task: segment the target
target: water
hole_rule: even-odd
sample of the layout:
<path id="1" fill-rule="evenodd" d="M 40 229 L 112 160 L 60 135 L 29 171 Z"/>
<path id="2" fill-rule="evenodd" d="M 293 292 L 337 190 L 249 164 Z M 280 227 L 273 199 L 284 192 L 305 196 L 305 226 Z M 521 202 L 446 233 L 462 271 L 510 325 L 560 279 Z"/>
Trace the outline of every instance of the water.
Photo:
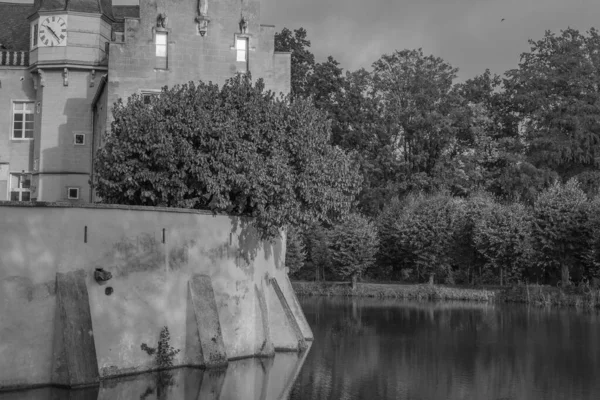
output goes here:
<path id="1" fill-rule="evenodd" d="M 514 305 L 500 305 L 469 303 L 423 303 L 388 300 L 331 298 L 316 297 L 299 299 L 316 338 L 308 353 L 278 353 L 274 359 L 248 359 L 231 362 L 226 370 L 206 371 L 195 369 L 179 369 L 161 373 L 151 373 L 104 381 L 97 388 L 75 391 L 53 388 L 42 388 L 28 391 L 0 393 L 0 400 L 27 400 L 60 399 L 95 400 L 137 399 L 144 400 L 286 400 L 387 400 L 470 400 L 600 399 L 600 313 L 567 309 L 543 309 Z"/>
<path id="2" fill-rule="evenodd" d="M 315 341 L 291 392 L 291 400 L 412 399 L 460 400 L 473 399 L 493 400 L 582 399 L 600 399 L 600 313 L 567 309 L 542 309 L 523 306 L 468 303 L 424 303 L 369 299 L 317 298 L 302 298 L 301 303 L 315 336 Z"/>
<path id="3" fill-rule="evenodd" d="M 184 368 L 154 373 L 146 373 L 102 381 L 98 387 L 78 390 L 70 390 L 48 387 L 24 391 L 0 392 L 0 400 L 151 400 L 255 400 L 288 399 L 290 391 L 308 352 L 301 353 L 279 353 L 273 358 L 251 358 L 230 362 L 226 369 L 205 371 L 200 369 Z"/>

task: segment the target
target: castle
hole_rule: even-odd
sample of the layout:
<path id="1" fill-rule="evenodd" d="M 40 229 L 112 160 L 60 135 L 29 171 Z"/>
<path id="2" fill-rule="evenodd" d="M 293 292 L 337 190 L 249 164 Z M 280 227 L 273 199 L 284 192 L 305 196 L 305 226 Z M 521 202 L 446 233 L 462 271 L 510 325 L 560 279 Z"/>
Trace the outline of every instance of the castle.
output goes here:
<path id="1" fill-rule="evenodd" d="M 110 125 L 112 103 L 136 93 L 146 98 L 158 94 L 161 87 L 201 80 L 220 84 L 233 75 L 250 71 L 254 79 L 263 78 L 267 90 L 287 94 L 290 88 L 290 54 L 274 52 L 274 26 L 260 24 L 260 0 L 142 0 L 139 6 L 116 6 L 109 0 L 35 0 L 34 4 L 0 3 L 0 200 L 86 203 L 95 201 L 89 182 L 93 179 L 93 157 Z"/>

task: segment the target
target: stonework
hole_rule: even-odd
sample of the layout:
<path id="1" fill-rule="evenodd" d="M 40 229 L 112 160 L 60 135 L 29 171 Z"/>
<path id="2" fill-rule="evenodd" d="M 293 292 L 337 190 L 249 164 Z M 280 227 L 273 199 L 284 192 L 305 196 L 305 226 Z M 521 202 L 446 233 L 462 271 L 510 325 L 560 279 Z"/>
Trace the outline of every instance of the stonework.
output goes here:
<path id="1" fill-rule="evenodd" d="M 110 126 L 112 104 L 119 99 L 135 94 L 160 91 L 162 87 L 199 80 L 221 84 L 237 73 L 250 72 L 254 79 L 263 78 L 267 90 L 287 94 L 290 89 L 290 54 L 274 52 L 274 26 L 260 24 L 260 0 L 144 0 L 137 6 L 113 6 L 110 0 L 36 0 L 33 5 L 0 3 L 0 200 L 29 201 L 63 201 L 82 203 L 93 201 L 89 183 L 93 173 L 93 155 L 102 142 L 102 136 Z M 25 111 L 14 110 L 24 104 Z"/>
<path id="2" fill-rule="evenodd" d="M 3 391 L 50 384 L 74 387 L 93 385 L 119 376 L 175 367 L 223 368 L 232 360 L 253 357 L 275 357 L 275 351 L 301 352 L 314 337 L 292 289 L 285 266 L 285 236 L 273 241 L 261 241 L 252 226 L 243 226 L 238 217 L 181 209 L 91 204 L 0 202 L 0 266 L 0 399 Z M 161 356 L 158 344 L 166 337 L 169 351 Z M 141 398 L 126 395 L 101 398 Z M 249 398 L 243 396 L 221 398 Z"/>

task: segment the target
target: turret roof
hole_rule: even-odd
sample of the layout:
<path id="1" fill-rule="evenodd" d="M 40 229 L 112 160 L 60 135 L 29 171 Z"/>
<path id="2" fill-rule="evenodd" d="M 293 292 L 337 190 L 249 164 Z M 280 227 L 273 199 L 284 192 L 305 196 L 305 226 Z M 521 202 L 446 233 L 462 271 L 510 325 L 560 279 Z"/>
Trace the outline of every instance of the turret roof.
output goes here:
<path id="1" fill-rule="evenodd" d="M 88 13 L 97 13 L 102 14 L 111 19 L 114 19 L 112 9 L 112 0 L 35 0 L 34 5 L 33 12 L 44 11 L 72 11 Z"/>

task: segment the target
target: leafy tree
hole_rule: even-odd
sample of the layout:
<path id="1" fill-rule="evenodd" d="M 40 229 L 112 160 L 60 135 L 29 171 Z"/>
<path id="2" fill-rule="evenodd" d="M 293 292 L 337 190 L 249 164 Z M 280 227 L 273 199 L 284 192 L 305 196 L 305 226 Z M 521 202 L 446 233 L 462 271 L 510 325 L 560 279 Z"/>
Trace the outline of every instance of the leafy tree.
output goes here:
<path id="1" fill-rule="evenodd" d="M 600 73 L 600 34 L 593 28 L 585 35 L 574 29 L 570 28 L 557 35 L 547 30 L 543 39 L 536 41 L 530 40 L 531 51 L 522 54 L 519 68 L 506 72 L 507 77 L 504 81 L 505 94 L 520 122 L 520 133 L 526 138 L 528 145 L 527 154 L 530 162 L 537 167 L 555 170 L 565 180 L 585 170 L 596 169 L 600 154 L 600 93 L 599 89 Z"/>
<path id="2" fill-rule="evenodd" d="M 132 95 L 125 104 L 120 100 L 114 105 L 112 129 L 95 159 L 95 188 L 102 199 L 108 203 L 204 209 L 254 217 L 253 222 L 264 238 L 277 236 L 280 229 L 287 225 L 302 226 L 321 221 L 332 223 L 348 213 L 362 182 L 351 156 L 329 144 L 330 125 L 325 116 L 308 101 L 300 99 L 290 103 L 264 91 L 262 80 L 253 85 L 249 76 L 237 76 L 230 79 L 220 88 L 214 84 L 202 82 L 163 88 L 162 93 L 147 106 L 138 95 Z"/>
<path id="3" fill-rule="evenodd" d="M 485 218 L 496 205 L 495 201 L 489 193 L 478 191 L 470 194 L 456 210 L 455 218 L 457 222 L 454 233 L 454 239 L 450 251 L 453 276 L 456 283 L 483 283 L 484 279 L 484 260 L 479 252 L 474 240 L 476 225 L 480 220 Z"/>
<path id="4" fill-rule="evenodd" d="M 307 31 L 303 28 L 296 29 L 292 32 L 288 28 L 284 28 L 281 32 L 275 34 L 275 51 L 291 52 L 291 94 L 294 96 L 301 96 L 305 97 L 309 94 L 308 85 L 308 80 L 315 64 L 314 55 L 307 49 L 311 46 L 311 42 L 307 38 Z"/>
<path id="5" fill-rule="evenodd" d="M 375 256 L 378 245 L 378 240 L 376 227 L 374 223 L 365 217 L 358 214 L 351 214 L 342 222 L 336 225 L 330 230 L 328 241 L 331 257 L 333 267 L 337 274 L 345 278 L 350 278 L 354 288 L 358 279 L 366 269 L 372 266 L 375 261 Z"/>
<path id="6" fill-rule="evenodd" d="M 339 67 L 339 64 L 333 57 L 329 56 L 325 62 L 321 63 L 316 63 L 313 68 L 312 72 L 307 78 L 307 83 L 305 95 L 312 97 L 316 107 L 321 110 L 327 111 L 331 117 L 336 117 L 340 105 L 339 100 L 345 85 L 345 80 L 342 68 Z"/>
<path id="7" fill-rule="evenodd" d="M 517 203 L 505 205 L 496 203 L 487 213 L 482 214 L 480 219 L 475 222 L 473 241 L 475 246 L 486 262 L 484 267 L 494 273 L 498 278 L 500 285 L 507 283 L 515 283 L 520 280 L 523 273 L 527 271 L 527 266 L 530 262 L 532 253 L 531 242 L 531 223 L 530 212 L 524 205 Z"/>
<path id="8" fill-rule="evenodd" d="M 304 265 L 306 257 L 306 248 L 303 241 L 302 233 L 297 228 L 289 227 L 287 232 L 285 265 L 289 268 L 289 274 L 293 275 L 302 269 Z"/>
<path id="9" fill-rule="evenodd" d="M 589 208 L 588 213 L 589 217 L 587 221 L 586 228 L 589 229 L 590 238 L 587 248 L 582 255 L 582 269 L 580 272 L 581 277 L 590 280 L 590 281 L 596 279 L 597 282 L 600 277 L 600 195 L 595 195 L 588 204 Z"/>
<path id="10" fill-rule="evenodd" d="M 405 178 L 408 182 L 407 189 L 430 189 L 428 180 L 440 159 L 446 152 L 454 137 L 454 114 L 455 108 L 454 93 L 452 89 L 457 70 L 440 58 L 426 55 L 420 49 L 398 51 L 389 55 L 384 55 L 373 64 L 373 85 L 374 95 L 379 97 L 382 124 L 398 159 L 403 161 Z"/>
<path id="11" fill-rule="evenodd" d="M 589 228 L 589 209 L 586 196 L 576 179 L 571 179 L 566 184 L 556 183 L 551 187 L 540 194 L 534 205 L 533 214 L 532 237 L 536 263 L 543 277 L 547 274 L 560 273 L 562 284 L 566 285 L 570 280 L 570 271 L 582 262 L 582 257 L 587 251 L 590 241 L 591 230 Z"/>
<path id="12" fill-rule="evenodd" d="M 401 204 L 401 210 L 390 209 L 383 214 L 388 218 L 395 217 L 395 221 L 384 222 L 381 218 L 379 222 L 380 229 L 379 233 L 383 251 L 390 251 L 390 257 L 384 259 L 393 269 L 409 269 L 416 272 L 417 278 L 421 281 L 432 279 L 453 281 L 452 275 L 454 256 L 454 249 L 458 245 L 457 238 L 462 226 L 465 213 L 464 201 L 452 197 L 444 193 L 439 193 L 434 195 L 424 195 L 420 194 L 408 196 Z"/>
<path id="13" fill-rule="evenodd" d="M 317 282 L 326 278 L 326 273 L 331 269 L 331 258 L 328 239 L 329 239 L 328 231 L 322 224 L 314 224 L 306 228 L 305 233 L 305 239 L 307 255 L 305 269 L 315 271 L 314 278 Z"/>

